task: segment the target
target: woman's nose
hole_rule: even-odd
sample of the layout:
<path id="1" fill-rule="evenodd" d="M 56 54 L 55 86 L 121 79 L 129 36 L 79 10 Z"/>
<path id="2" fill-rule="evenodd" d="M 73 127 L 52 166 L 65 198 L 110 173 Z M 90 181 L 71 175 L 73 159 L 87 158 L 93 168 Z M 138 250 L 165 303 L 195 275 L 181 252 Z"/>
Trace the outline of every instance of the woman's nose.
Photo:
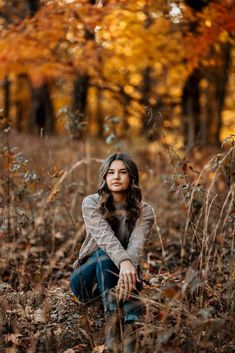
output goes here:
<path id="1" fill-rule="evenodd" d="M 119 173 L 115 173 L 114 175 L 114 179 L 119 179 L 120 175 L 119 177 Z"/>

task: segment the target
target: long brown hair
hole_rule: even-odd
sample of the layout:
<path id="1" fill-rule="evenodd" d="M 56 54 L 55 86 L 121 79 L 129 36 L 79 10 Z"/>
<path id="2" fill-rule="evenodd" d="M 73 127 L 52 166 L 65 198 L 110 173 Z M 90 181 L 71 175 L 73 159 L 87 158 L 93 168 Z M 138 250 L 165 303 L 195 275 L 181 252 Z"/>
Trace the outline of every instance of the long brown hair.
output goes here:
<path id="1" fill-rule="evenodd" d="M 101 166 L 99 171 L 99 175 L 98 192 L 100 196 L 99 209 L 102 214 L 107 220 L 110 224 L 114 231 L 116 227 L 117 223 L 116 219 L 112 216 L 112 212 L 116 209 L 113 204 L 112 192 L 108 189 L 106 181 L 106 175 L 110 166 L 113 161 L 118 160 L 123 162 L 126 168 L 128 174 L 130 178 L 130 186 L 127 192 L 126 204 L 127 216 L 127 225 L 130 232 L 132 231 L 135 225 L 137 219 L 140 215 L 140 211 L 141 209 L 140 205 L 142 197 L 141 190 L 139 186 L 139 175 L 138 168 L 135 161 L 126 153 L 122 152 L 112 154 L 105 159 Z"/>

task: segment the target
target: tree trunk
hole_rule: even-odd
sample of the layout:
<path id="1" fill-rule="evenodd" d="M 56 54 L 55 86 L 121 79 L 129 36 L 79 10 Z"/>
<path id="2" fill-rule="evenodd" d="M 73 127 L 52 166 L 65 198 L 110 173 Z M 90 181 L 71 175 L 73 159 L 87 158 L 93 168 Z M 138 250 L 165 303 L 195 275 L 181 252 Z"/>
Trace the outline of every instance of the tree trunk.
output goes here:
<path id="1" fill-rule="evenodd" d="M 158 120 L 159 122 L 159 112 L 161 112 L 162 104 L 162 100 L 158 99 L 157 103 L 153 106 L 154 105 L 150 105 L 149 101 L 151 94 L 152 83 L 151 74 L 151 69 L 150 67 L 146 67 L 143 72 L 143 84 L 142 91 L 143 97 L 142 99 L 145 110 L 144 114 L 143 115 L 143 125 L 142 130 L 144 134 L 150 141 L 154 141 L 160 137 L 160 126 Z"/>
<path id="2" fill-rule="evenodd" d="M 8 78 L 9 77 L 6 77 L 3 84 L 4 96 L 4 108 L 3 113 L 4 117 L 8 118 L 9 117 L 10 105 L 10 82 Z"/>
<path id="3" fill-rule="evenodd" d="M 39 10 L 40 6 L 40 0 L 28 0 L 28 4 L 31 15 L 33 15 Z"/>
<path id="4" fill-rule="evenodd" d="M 53 106 L 51 100 L 49 87 L 47 83 L 38 88 L 31 88 L 31 110 L 29 120 L 28 129 L 30 133 L 36 133 L 41 132 L 48 134 L 53 133 L 54 129 Z"/>
<path id="5" fill-rule="evenodd" d="M 74 83 L 73 96 L 73 104 L 72 108 L 74 112 L 78 111 L 80 114 L 85 115 L 86 109 L 87 99 L 87 95 L 89 83 L 89 77 L 85 75 L 84 76 L 80 76 L 80 74 L 75 81 Z"/>
<path id="6" fill-rule="evenodd" d="M 210 0 L 185 0 L 185 2 L 188 6 L 197 11 L 200 11 L 205 7 L 212 1 Z"/>
<path id="7" fill-rule="evenodd" d="M 70 133 L 73 138 L 84 138 L 84 131 L 86 120 L 87 97 L 88 95 L 89 83 L 90 77 L 87 75 L 83 75 L 79 74 L 74 82 L 73 90 L 72 103 L 72 112 L 71 116 L 73 121 L 69 121 L 69 127 Z M 94 31 L 87 27 L 85 27 L 85 39 L 88 41 L 95 41 L 95 35 Z M 97 1 L 95 0 L 89 0 L 90 5 L 96 5 Z"/>
<path id="8" fill-rule="evenodd" d="M 21 132 L 22 131 L 27 127 L 28 115 L 27 107 L 29 106 L 28 95 L 28 89 L 29 85 L 28 78 L 24 75 L 22 74 L 17 76 L 16 81 L 16 89 L 15 102 L 14 100 L 16 114 L 15 118 L 17 131 Z"/>
<path id="9" fill-rule="evenodd" d="M 86 116 L 87 100 L 89 84 L 89 76 L 85 75 L 78 75 L 77 79 L 74 82 L 73 90 L 72 105 L 72 117 L 73 121 L 70 121 L 70 134 L 71 134 L 73 138 L 80 138 L 84 137 L 84 130 L 86 122 Z"/>
<path id="10" fill-rule="evenodd" d="M 201 144 L 203 143 L 202 139 L 205 138 L 205 131 L 207 124 L 205 120 L 206 114 L 201 108 L 200 101 L 200 81 L 202 77 L 202 73 L 199 69 L 195 69 L 190 75 L 186 81 L 183 89 L 181 102 L 183 118 L 183 130 L 184 144 L 188 149 L 199 143 Z M 199 12 L 210 3 L 210 0 L 185 0 L 184 2 L 190 7 L 197 12 Z M 193 20 L 190 24 L 189 29 L 191 33 L 196 34 L 198 26 L 197 20 Z M 200 114 L 203 112 L 205 114 Z"/>
<path id="11" fill-rule="evenodd" d="M 229 72 L 231 61 L 231 45 L 230 43 L 226 43 L 222 48 L 222 64 L 220 68 L 221 69 L 216 72 L 218 72 L 218 76 L 216 78 L 216 106 L 216 111 L 217 125 L 218 127 L 215 138 L 220 144 L 220 133 L 222 126 L 222 112 L 224 108 L 225 98 L 226 98 L 227 88 L 229 76 Z"/>
<path id="12" fill-rule="evenodd" d="M 97 134 L 99 138 L 103 138 L 104 134 L 104 130 L 103 125 L 104 122 L 103 117 L 102 105 L 103 95 L 103 91 L 98 89 L 96 91 L 96 112 L 95 116 L 97 127 Z"/>
<path id="13" fill-rule="evenodd" d="M 196 144 L 205 145 L 220 145 L 220 134 L 222 126 L 222 113 L 224 106 L 226 95 L 231 57 L 231 45 L 228 43 L 223 45 L 220 57 L 217 57 L 221 64 L 202 70 L 197 69 L 193 72 L 188 79 L 184 87 L 182 98 L 182 109 L 184 120 L 184 138 L 185 146 L 189 148 Z M 201 78 L 205 83 L 201 89 L 199 87 Z M 211 52 L 211 56 L 215 56 L 215 53 Z"/>
<path id="14" fill-rule="evenodd" d="M 227 43 L 221 46 L 221 54 L 217 59 L 219 62 L 219 64 L 211 68 L 204 73 L 204 77 L 206 78 L 207 82 L 206 88 L 204 90 L 204 97 L 202 107 L 203 112 L 204 110 L 203 119 L 205 128 L 204 135 L 204 142 L 211 145 L 220 145 L 220 134 L 222 126 L 222 113 L 224 106 L 226 96 L 230 65 L 231 61 L 231 45 Z M 216 54 L 212 52 L 212 57 Z"/>
<path id="15" fill-rule="evenodd" d="M 183 90 L 182 99 L 183 124 L 184 143 L 187 148 L 191 148 L 195 143 L 199 143 L 201 135 L 200 116 L 200 91 L 199 86 L 201 75 L 200 71 L 197 68 L 189 77 L 186 82 Z"/>
<path id="16" fill-rule="evenodd" d="M 143 71 L 143 84 L 142 88 L 143 100 L 143 104 L 146 109 L 149 107 L 149 102 L 151 86 L 151 82 L 150 75 L 151 69 L 150 67 L 146 67 Z M 150 122 L 149 118 L 144 112 L 143 119 L 143 132 L 147 138 L 148 136 L 149 138 L 149 132 L 150 126 L 149 122 Z"/>

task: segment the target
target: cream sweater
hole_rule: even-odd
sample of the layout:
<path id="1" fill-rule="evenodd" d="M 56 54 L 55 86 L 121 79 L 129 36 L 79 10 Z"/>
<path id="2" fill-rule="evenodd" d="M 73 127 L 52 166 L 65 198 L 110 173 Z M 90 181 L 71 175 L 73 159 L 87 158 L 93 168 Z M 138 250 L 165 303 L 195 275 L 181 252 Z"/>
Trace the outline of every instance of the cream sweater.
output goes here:
<path id="1" fill-rule="evenodd" d="M 98 209 L 98 205 L 100 196 L 97 194 L 93 194 L 84 198 L 82 205 L 82 213 L 86 229 L 86 237 L 80 249 L 78 260 L 76 260 L 73 266 L 74 268 L 78 266 L 79 262 L 83 260 L 94 252 L 100 248 L 103 249 L 112 260 L 117 267 L 120 267 L 120 262 L 127 259 L 131 260 L 134 266 L 138 266 L 143 255 L 144 245 L 146 240 L 149 236 L 154 222 L 154 217 L 155 217 L 153 208 L 145 202 L 141 201 L 141 213 L 131 234 L 128 231 L 126 224 L 126 212 L 118 211 L 123 208 L 122 204 L 114 204 L 116 210 L 115 215 L 119 221 L 119 225 L 117 234 L 114 233 L 111 227 L 105 218 L 103 217 Z"/>

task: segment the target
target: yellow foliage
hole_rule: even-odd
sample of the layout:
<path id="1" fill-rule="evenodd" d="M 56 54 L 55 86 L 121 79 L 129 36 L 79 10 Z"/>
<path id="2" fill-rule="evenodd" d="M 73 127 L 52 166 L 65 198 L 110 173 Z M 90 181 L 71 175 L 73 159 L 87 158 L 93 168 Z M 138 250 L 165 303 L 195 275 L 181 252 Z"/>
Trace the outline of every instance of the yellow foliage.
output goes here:
<path id="1" fill-rule="evenodd" d="M 219 36 L 220 41 L 224 43 L 227 42 L 228 42 L 229 38 L 229 34 L 228 31 L 222 31 Z"/>
<path id="2" fill-rule="evenodd" d="M 142 123 L 140 119 L 138 117 L 134 116 L 129 116 L 128 118 L 128 122 L 129 124 L 134 130 L 139 131 L 140 128 L 141 130 Z"/>
<path id="3" fill-rule="evenodd" d="M 139 117 L 143 114 L 143 101 L 153 105 L 157 104 L 160 97 L 170 96 L 178 100 L 182 93 L 182 88 L 185 80 L 192 70 L 199 65 L 210 66 L 217 64 L 216 58 L 207 58 L 209 45 L 213 40 L 214 47 L 219 49 L 221 44 L 231 40 L 232 15 L 225 11 L 225 4 L 213 4 L 197 16 L 186 5 L 176 3 L 182 14 L 175 22 L 174 17 L 171 13 L 172 2 L 150 0 L 147 2 L 143 0 L 116 0 L 108 1 L 104 4 L 91 5 L 88 0 L 53 0 L 44 2 L 33 18 L 26 18 L 17 24 L 0 31 L 0 81 L 13 73 L 15 78 L 22 74 L 30 78 L 33 86 L 40 86 L 46 81 L 70 78 L 80 74 L 88 76 L 90 85 L 102 88 L 103 93 L 101 109 L 105 114 L 112 114 L 116 110 L 121 117 L 128 111 L 131 126 L 137 129 L 140 121 Z M 194 21 L 198 21 L 199 25 L 198 36 L 191 32 L 186 33 L 187 27 Z M 150 83 L 147 94 L 144 90 L 146 68 L 150 69 L 148 79 Z M 96 107 L 94 95 L 89 92 L 92 104 Z M 62 127 L 65 122 L 59 119 L 58 126 Z M 88 110 L 95 116 L 95 108 Z M 70 103 L 69 99 L 60 101 Z M 56 107 L 63 106 L 56 102 Z"/>

